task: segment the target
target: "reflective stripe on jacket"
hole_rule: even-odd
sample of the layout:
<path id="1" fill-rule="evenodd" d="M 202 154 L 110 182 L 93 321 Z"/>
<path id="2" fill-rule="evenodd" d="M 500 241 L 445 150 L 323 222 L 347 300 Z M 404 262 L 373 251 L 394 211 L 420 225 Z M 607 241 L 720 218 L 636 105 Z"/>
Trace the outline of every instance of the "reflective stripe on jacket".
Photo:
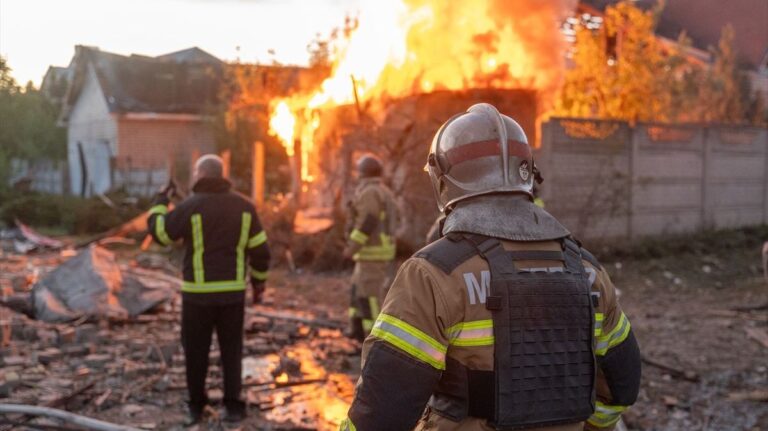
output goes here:
<path id="1" fill-rule="evenodd" d="M 220 178 L 203 178 L 194 185 L 193 194 L 171 211 L 163 204 L 155 205 L 149 210 L 148 227 L 153 237 L 159 244 L 168 245 L 177 240 L 183 240 L 185 248 L 182 291 L 186 293 L 219 293 L 244 291 L 248 277 L 261 281 L 266 280 L 270 256 L 266 234 L 261 225 L 254 206 L 247 198 L 230 190 L 231 186 L 227 180 Z"/>
<path id="2" fill-rule="evenodd" d="M 397 212 L 393 194 L 382 182 L 380 178 L 363 178 L 355 191 L 351 206 L 352 229 L 348 239 L 352 247 L 357 251 L 352 258 L 357 261 L 390 261 L 395 258 L 396 250 L 394 235 L 395 225 L 397 221 Z"/>
<path id="3" fill-rule="evenodd" d="M 366 339 L 363 349 L 363 368 L 355 399 L 350 409 L 346 429 L 384 430 L 378 423 L 402 429 L 433 430 L 494 430 L 485 419 L 469 417 L 453 420 L 437 411 L 434 405 L 426 416 L 421 415 L 448 363 L 457 363 L 470 370 L 494 371 L 494 337 L 492 316 L 485 304 L 490 292 L 490 275 L 487 262 L 479 256 L 474 255 L 447 273 L 423 258 L 413 257 L 403 264 L 387 295 L 371 335 Z M 635 384 L 639 382 L 639 352 L 631 349 L 636 343 L 628 319 L 618 304 L 615 289 L 608 275 L 593 258 L 582 253 L 593 295 L 599 298 L 595 309 L 594 346 L 599 366 L 596 388 L 597 394 L 596 410 L 586 423 L 566 424 L 543 428 L 549 431 L 574 431 L 584 429 L 612 429 L 628 405 L 633 403 L 637 393 Z M 557 241 L 525 242 L 503 241 L 504 248 L 511 251 L 562 251 Z M 520 270 L 553 272 L 562 271 L 563 262 L 547 260 L 516 261 Z M 617 358 L 612 352 L 622 355 L 621 349 L 628 351 L 627 356 Z"/>

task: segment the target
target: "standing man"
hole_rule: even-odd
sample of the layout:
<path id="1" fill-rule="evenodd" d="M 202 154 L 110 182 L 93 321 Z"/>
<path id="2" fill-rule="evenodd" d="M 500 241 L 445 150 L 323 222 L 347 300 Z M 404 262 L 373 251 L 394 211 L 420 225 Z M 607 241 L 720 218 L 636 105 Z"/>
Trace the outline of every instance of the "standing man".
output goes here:
<path id="1" fill-rule="evenodd" d="M 359 181 L 352 200 L 349 205 L 350 209 L 349 217 L 352 228 L 344 254 L 355 261 L 352 282 L 350 313 L 350 335 L 362 342 L 370 331 L 380 309 L 380 305 L 385 295 L 393 273 L 393 262 L 396 252 L 394 233 L 396 229 L 397 217 L 396 205 L 392 191 L 381 181 L 382 165 L 379 159 L 371 155 L 367 155 L 360 158 L 357 163 L 357 169 Z"/>
<path id="2" fill-rule="evenodd" d="M 354 400 L 341 430 L 373 431 L 436 430 L 495 430 L 524 429 L 568 431 L 613 429 L 625 409 L 636 401 L 640 380 L 640 353 L 628 319 L 618 303 L 614 286 L 596 259 L 578 244 L 555 218 L 532 202 L 533 158 L 521 126 L 489 104 L 478 104 L 444 124 L 434 138 L 428 160 L 428 169 L 440 210 L 447 215 L 443 227 L 444 237 L 422 249 L 401 266 L 363 350 L 363 369 Z"/>
<path id="3" fill-rule="evenodd" d="M 183 240 L 185 248 L 183 271 L 181 335 L 186 364 L 186 378 L 189 395 L 189 424 L 200 422 L 205 406 L 208 402 L 205 385 L 212 334 L 215 328 L 221 355 L 224 389 L 225 422 L 239 422 L 245 417 L 245 405 L 241 400 L 241 378 L 245 292 L 248 278 L 253 289 L 253 303 L 259 303 L 263 294 L 270 257 L 266 235 L 260 223 L 253 203 L 243 196 L 231 190 L 231 184 L 223 175 L 222 159 L 214 155 L 205 155 L 195 163 L 193 194 L 169 213 L 168 207 L 170 190 L 166 189 L 155 198 L 155 205 L 150 209 L 148 223 L 151 234 L 159 244 L 168 245 L 179 239 Z"/>

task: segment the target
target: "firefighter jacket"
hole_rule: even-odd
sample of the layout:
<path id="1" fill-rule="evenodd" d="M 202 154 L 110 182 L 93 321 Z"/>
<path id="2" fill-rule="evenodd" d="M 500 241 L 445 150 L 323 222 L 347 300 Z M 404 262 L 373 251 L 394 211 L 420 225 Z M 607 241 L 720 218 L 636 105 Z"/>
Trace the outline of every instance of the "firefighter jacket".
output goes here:
<path id="1" fill-rule="evenodd" d="M 354 261 L 390 261 L 394 260 L 396 252 L 394 233 L 397 221 L 397 210 L 393 194 L 382 182 L 379 177 L 362 179 L 356 189 L 350 205 L 350 216 L 352 228 L 348 240 L 350 248 L 355 251 L 353 257 Z"/>
<path id="2" fill-rule="evenodd" d="M 185 299 L 198 297 L 212 300 L 212 296 L 241 298 L 246 286 L 247 276 L 251 277 L 252 282 L 266 281 L 270 256 L 266 234 L 261 225 L 254 206 L 246 197 L 231 190 L 231 184 L 224 178 L 202 178 L 193 185 L 193 194 L 171 211 L 162 200 L 149 210 L 148 228 L 155 241 L 163 245 L 169 245 L 177 240 L 183 239 L 185 250 L 183 265 L 183 284 L 182 289 Z"/>
<path id="3" fill-rule="evenodd" d="M 473 249 L 465 247 L 449 234 L 420 251 L 402 265 L 392 285 L 370 335 L 364 343 L 362 372 L 348 416 L 341 426 L 342 430 L 372 431 L 425 430 L 495 430 L 492 424 L 494 381 L 496 340 L 492 315 L 488 308 L 490 278 L 489 263 Z M 570 431 L 586 429 L 612 430 L 623 411 L 635 402 L 639 390 L 640 370 L 639 350 L 628 319 L 618 303 L 615 289 L 608 275 L 591 254 L 582 249 L 576 256 L 586 280 L 582 282 L 587 298 L 586 342 L 592 372 L 589 376 L 590 391 L 584 421 L 532 427 L 527 429 Z M 549 258 L 565 250 L 559 240 L 527 242 L 500 240 L 499 244 L 507 254 L 519 253 L 529 257 L 515 262 L 517 273 L 552 273 L 563 272 L 564 262 Z M 547 387 L 534 394 L 537 408 L 547 409 L 549 397 L 567 394 L 570 388 Z M 433 258 L 440 248 L 453 247 L 457 258 L 450 262 Z M 526 345 L 526 349 L 536 350 L 537 345 Z M 532 366 L 550 366 L 533 361 Z"/>

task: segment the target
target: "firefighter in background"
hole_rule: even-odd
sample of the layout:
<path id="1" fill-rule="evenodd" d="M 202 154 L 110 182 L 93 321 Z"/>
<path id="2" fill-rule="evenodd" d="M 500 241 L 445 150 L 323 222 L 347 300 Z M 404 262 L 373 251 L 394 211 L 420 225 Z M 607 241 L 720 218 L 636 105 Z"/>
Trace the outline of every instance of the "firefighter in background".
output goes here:
<path id="1" fill-rule="evenodd" d="M 363 345 L 363 368 L 352 405 L 340 429 L 361 431 L 530 429 L 568 431 L 613 429 L 623 411 L 636 401 L 640 380 L 640 351 L 628 319 L 618 303 L 615 288 L 597 260 L 571 237 L 568 230 L 546 211 L 533 203 L 532 153 L 521 126 L 489 104 L 478 104 L 444 124 L 435 135 L 428 159 L 428 168 L 440 211 L 446 214 L 442 238 L 422 249 L 400 267 L 371 333 Z"/>
<path id="2" fill-rule="evenodd" d="M 350 313 L 350 336 L 361 341 L 368 335 L 379 312 L 381 303 L 394 273 L 393 263 L 396 252 L 395 237 L 397 214 L 395 199 L 391 191 L 382 181 L 382 165 L 379 159 L 371 155 L 367 155 L 360 158 L 357 162 L 358 183 L 353 198 L 349 203 L 349 212 L 350 232 L 344 254 L 347 258 L 352 258 L 355 262 L 352 278 Z"/>
<path id="3" fill-rule="evenodd" d="M 169 212 L 169 195 L 174 191 L 172 186 L 158 194 L 149 212 L 148 225 L 154 240 L 163 245 L 169 245 L 179 239 L 183 240 L 185 248 L 183 269 L 181 335 L 185 358 L 187 387 L 189 395 L 189 425 L 199 422 L 208 401 L 205 386 L 212 333 L 216 330 L 223 374 L 225 422 L 238 423 L 245 417 L 245 403 L 241 400 L 243 329 L 246 285 L 249 279 L 253 290 L 253 303 L 259 303 L 263 294 L 270 257 L 266 234 L 262 228 L 253 203 L 245 197 L 231 190 L 231 184 L 223 175 L 222 159 L 214 155 L 205 155 L 195 163 L 193 194 Z"/>

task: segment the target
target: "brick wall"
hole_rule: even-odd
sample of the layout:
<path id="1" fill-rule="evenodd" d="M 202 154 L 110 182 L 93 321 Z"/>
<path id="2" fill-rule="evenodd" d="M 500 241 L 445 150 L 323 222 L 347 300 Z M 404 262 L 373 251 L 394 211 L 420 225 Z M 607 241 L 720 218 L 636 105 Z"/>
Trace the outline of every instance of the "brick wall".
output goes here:
<path id="1" fill-rule="evenodd" d="M 168 162 L 188 161 L 191 153 L 196 150 L 203 154 L 215 151 L 214 137 L 209 125 L 201 121 L 166 119 L 136 119 L 118 118 L 118 132 L 116 166 L 117 170 L 131 169 L 135 168 L 139 169 L 168 167 Z"/>

